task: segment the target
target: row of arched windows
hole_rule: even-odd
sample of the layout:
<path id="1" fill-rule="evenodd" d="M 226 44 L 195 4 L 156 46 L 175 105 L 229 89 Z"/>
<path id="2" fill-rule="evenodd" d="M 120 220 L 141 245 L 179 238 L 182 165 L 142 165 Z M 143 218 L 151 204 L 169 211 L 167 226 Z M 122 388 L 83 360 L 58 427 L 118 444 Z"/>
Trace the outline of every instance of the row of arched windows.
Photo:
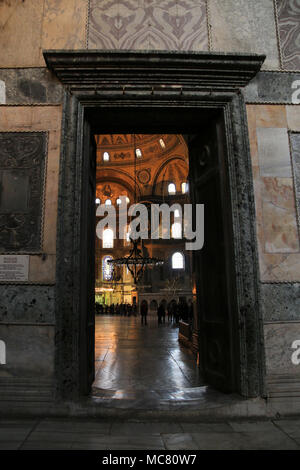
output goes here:
<path id="1" fill-rule="evenodd" d="M 171 195 L 176 195 L 176 187 L 175 183 L 169 183 L 168 186 L 168 194 Z M 181 185 L 181 190 L 182 194 L 186 194 L 188 191 L 188 183 L 186 182 L 182 182 Z M 112 205 L 112 203 L 111 199 L 106 199 L 104 203 L 106 205 Z M 116 204 L 119 205 L 121 204 L 121 200 L 120 197 L 116 199 Z M 95 200 L 95 204 L 100 204 L 101 202 L 100 198 L 96 198 Z M 128 203 L 131 201 L 130 200 L 127 195 L 126 198 L 126 202 Z"/>
<path id="2" fill-rule="evenodd" d="M 105 151 L 102 156 L 103 161 L 107 162 L 110 161 L 110 154 L 106 151 Z M 135 153 L 137 158 L 141 158 L 142 156 L 142 152 L 140 148 L 136 148 Z"/>
<path id="3" fill-rule="evenodd" d="M 105 205 L 112 205 L 112 203 L 111 199 L 106 199 L 104 202 Z M 97 205 L 101 204 L 101 202 L 100 198 L 96 198 L 95 200 L 95 204 Z M 116 204 L 119 205 L 121 204 L 121 200 L 120 197 L 116 199 Z M 130 200 L 127 195 L 126 198 L 127 205 L 130 201 Z"/>
<path id="4" fill-rule="evenodd" d="M 103 161 L 108 162 L 106 161 L 110 161 L 110 156 L 109 152 L 105 151 L 104 153 L 103 151 L 102 157 Z M 136 148 L 135 153 L 137 158 L 141 158 L 142 156 L 142 151 L 140 148 Z M 166 147 L 166 145 L 163 139 L 161 137 L 159 140 L 159 143 L 162 149 L 165 149 Z"/>
<path id="5" fill-rule="evenodd" d="M 175 195 L 176 193 L 176 187 L 175 183 L 169 183 L 168 186 L 168 194 L 171 195 Z M 182 182 L 181 185 L 181 190 L 182 194 L 184 194 L 188 192 L 188 183 L 186 182 Z"/>
<path id="6" fill-rule="evenodd" d="M 113 248 L 114 246 L 114 233 L 113 229 L 109 228 L 107 228 L 103 230 L 102 243 L 103 248 Z M 171 226 L 171 237 L 174 239 L 181 239 L 182 237 L 182 224 L 179 222 L 174 222 Z M 125 235 L 125 244 L 128 244 L 130 241 L 130 234 L 127 227 Z"/>

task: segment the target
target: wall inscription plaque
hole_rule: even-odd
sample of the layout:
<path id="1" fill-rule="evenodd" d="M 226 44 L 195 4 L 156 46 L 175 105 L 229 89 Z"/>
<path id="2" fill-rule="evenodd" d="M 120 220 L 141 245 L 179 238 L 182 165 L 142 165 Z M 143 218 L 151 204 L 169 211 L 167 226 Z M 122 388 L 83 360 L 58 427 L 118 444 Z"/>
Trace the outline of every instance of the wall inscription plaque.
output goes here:
<path id="1" fill-rule="evenodd" d="M 0 255 L 0 282 L 19 281 L 28 281 L 29 265 L 29 255 Z"/>

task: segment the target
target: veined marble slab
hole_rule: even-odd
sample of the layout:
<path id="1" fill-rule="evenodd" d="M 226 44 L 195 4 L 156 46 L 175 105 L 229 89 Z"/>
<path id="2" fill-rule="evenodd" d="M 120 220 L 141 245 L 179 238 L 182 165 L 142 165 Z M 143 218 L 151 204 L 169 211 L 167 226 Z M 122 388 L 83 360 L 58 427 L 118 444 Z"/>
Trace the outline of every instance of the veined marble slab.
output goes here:
<path id="1" fill-rule="evenodd" d="M 288 177 L 292 176 L 290 156 L 287 129 L 284 128 L 258 127 L 257 132 L 258 151 L 260 170 L 260 176 Z"/>

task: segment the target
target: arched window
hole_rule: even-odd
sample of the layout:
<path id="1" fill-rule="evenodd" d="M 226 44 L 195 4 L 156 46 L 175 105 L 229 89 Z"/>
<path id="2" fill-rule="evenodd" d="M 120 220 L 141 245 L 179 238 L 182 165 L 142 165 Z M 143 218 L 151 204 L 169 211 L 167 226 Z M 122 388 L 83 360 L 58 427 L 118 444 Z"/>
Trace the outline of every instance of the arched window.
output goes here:
<path id="1" fill-rule="evenodd" d="M 121 203 L 121 199 L 119 198 L 117 198 L 116 203 L 118 205 L 122 204 Z"/>
<path id="2" fill-rule="evenodd" d="M 104 152 L 103 155 L 103 161 L 109 161 L 110 160 L 110 156 L 108 152 Z"/>
<path id="3" fill-rule="evenodd" d="M 172 269 L 184 269 L 184 258 L 183 254 L 179 252 L 175 252 L 172 256 Z"/>
<path id="4" fill-rule="evenodd" d="M 112 229 L 108 228 L 103 231 L 103 248 L 113 248 L 114 240 L 114 233 Z"/>
<path id="5" fill-rule="evenodd" d="M 162 148 L 165 149 L 166 146 L 164 141 L 161 137 L 161 139 L 159 139 L 159 142 Z"/>
<path id="6" fill-rule="evenodd" d="M 107 262 L 110 258 L 111 259 L 113 258 L 110 256 L 106 256 L 102 258 L 102 271 L 103 281 L 111 281 L 112 279 L 113 268 L 112 264 Z"/>
<path id="7" fill-rule="evenodd" d="M 168 186 L 168 192 L 170 195 L 175 194 L 176 194 L 176 187 L 174 183 L 170 183 Z"/>
<path id="8" fill-rule="evenodd" d="M 174 222 L 171 227 L 171 232 L 172 238 L 177 239 L 181 239 L 182 237 L 182 226 L 180 222 Z"/>
<path id="9" fill-rule="evenodd" d="M 124 230 L 124 246 L 129 246 L 131 242 L 130 239 L 130 229 L 129 225 L 126 225 L 125 229 Z"/>
<path id="10" fill-rule="evenodd" d="M 181 185 L 182 193 L 183 194 L 187 193 L 188 191 L 188 184 L 187 182 L 183 182 Z"/>
<path id="11" fill-rule="evenodd" d="M 95 204 L 100 204 L 101 202 L 102 201 L 98 198 L 95 199 Z"/>
<path id="12" fill-rule="evenodd" d="M 142 157 L 142 153 L 141 149 L 137 148 L 136 151 L 136 156 L 137 158 L 141 158 Z"/>
<path id="13" fill-rule="evenodd" d="M 106 199 L 105 201 L 105 205 L 111 205 L 112 203 L 110 199 Z"/>

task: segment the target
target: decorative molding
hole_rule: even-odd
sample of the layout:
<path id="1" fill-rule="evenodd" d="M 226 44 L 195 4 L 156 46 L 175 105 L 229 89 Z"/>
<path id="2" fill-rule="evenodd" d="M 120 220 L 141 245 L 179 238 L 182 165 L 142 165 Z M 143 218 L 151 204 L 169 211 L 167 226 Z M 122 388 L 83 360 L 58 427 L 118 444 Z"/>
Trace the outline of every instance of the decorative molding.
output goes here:
<path id="1" fill-rule="evenodd" d="M 78 94 L 90 94 L 93 99 L 99 90 L 123 90 L 123 92 L 149 88 L 151 92 L 155 92 L 154 86 L 158 86 L 160 91 L 174 92 L 184 90 L 208 90 L 233 92 L 247 85 L 260 69 L 265 59 L 265 55 L 251 54 L 204 52 L 182 52 L 152 51 L 148 52 L 140 51 L 108 51 L 94 50 L 82 51 L 48 50 L 43 53 L 48 68 L 52 70 L 62 83 L 68 87 L 71 92 Z"/>

